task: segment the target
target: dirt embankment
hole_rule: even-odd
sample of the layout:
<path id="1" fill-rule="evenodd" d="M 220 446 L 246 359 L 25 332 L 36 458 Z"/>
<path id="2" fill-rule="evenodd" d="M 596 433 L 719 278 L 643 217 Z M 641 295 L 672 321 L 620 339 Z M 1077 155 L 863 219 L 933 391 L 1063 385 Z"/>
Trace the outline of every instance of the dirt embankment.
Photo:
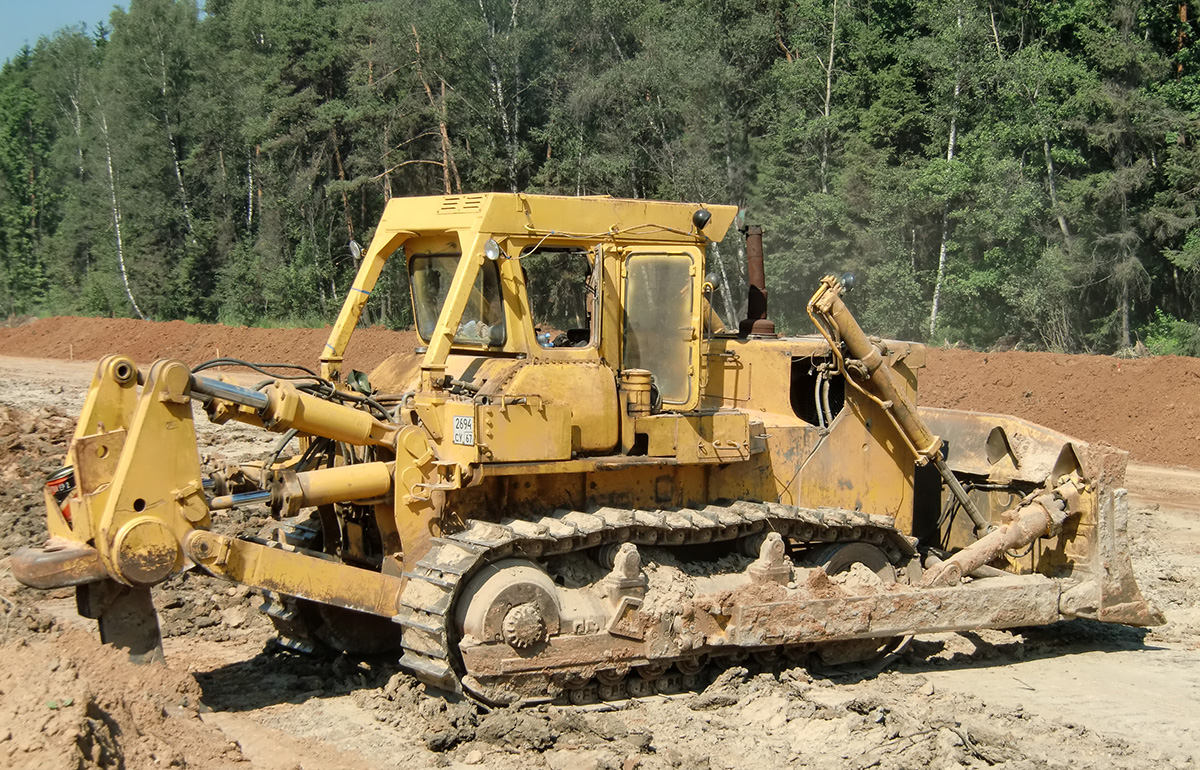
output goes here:
<path id="1" fill-rule="evenodd" d="M 229 357 L 256 362 L 284 362 L 316 367 L 331 329 L 275 329 L 225 326 L 218 324 L 192 324 L 181 321 L 147 322 L 138 320 L 70 317 L 52 317 L 14 328 L 0 328 L 0 355 L 56 359 L 97 360 L 107 354 L 120 353 L 131 357 L 139 364 L 148 364 L 159 358 L 177 358 L 191 365 L 219 357 Z M 369 370 L 392 353 L 411 351 L 419 341 L 414 332 L 396 332 L 380 328 L 356 329 L 345 359 L 346 368 Z"/>
<path id="2" fill-rule="evenodd" d="M 926 370 L 921 375 L 921 400 L 924 405 L 1014 415 L 1088 441 L 1103 441 L 1127 450 L 1135 461 L 1164 465 L 1179 465 L 1200 469 L 1200 359 L 1170 356 L 1139 359 L 1120 359 L 1109 356 L 1016 352 L 988 353 L 951 349 L 930 349 Z"/>
<path id="3" fill-rule="evenodd" d="M 1104 441 L 1128 450 L 1137 462 L 1200 467 L 1200 359 L 1167 357 L 1126 360 L 1111 357 L 1018 352 L 988 353 L 950 349 L 929 349 L 927 369 L 921 374 L 921 404 L 930 406 L 1016 415 L 1088 441 Z M 222 356 L 261 362 L 287 362 L 315 366 L 328 337 L 329 329 L 268 329 L 122 319 L 53 317 L 15 328 L 0 328 L 0 355 L 91 361 L 117 351 L 147 363 L 161 357 L 174 357 L 191 364 Z M 414 333 L 372 329 L 357 329 L 346 353 L 346 367 L 369 371 L 391 353 L 410 351 L 420 342 Z"/>

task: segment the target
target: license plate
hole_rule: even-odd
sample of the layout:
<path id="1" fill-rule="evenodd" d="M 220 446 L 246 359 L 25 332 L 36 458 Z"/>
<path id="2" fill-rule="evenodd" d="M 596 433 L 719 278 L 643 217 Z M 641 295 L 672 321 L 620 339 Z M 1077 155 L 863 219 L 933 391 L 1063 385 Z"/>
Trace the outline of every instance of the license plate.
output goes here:
<path id="1" fill-rule="evenodd" d="M 475 441 L 474 436 L 474 418 L 472 414 L 465 416 L 453 416 L 453 430 L 452 439 L 453 443 L 461 445 L 474 445 Z"/>

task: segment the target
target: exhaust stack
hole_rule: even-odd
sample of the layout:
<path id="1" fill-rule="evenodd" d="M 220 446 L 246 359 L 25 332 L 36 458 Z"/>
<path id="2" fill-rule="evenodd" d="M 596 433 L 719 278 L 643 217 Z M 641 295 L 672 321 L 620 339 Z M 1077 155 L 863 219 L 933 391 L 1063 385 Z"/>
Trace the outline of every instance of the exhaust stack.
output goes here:
<path id="1" fill-rule="evenodd" d="M 767 318 L 767 294 L 762 243 L 762 226 L 750 225 L 745 228 L 748 272 L 748 296 L 747 317 L 739 323 L 739 337 L 756 336 L 776 336 L 775 323 Z"/>

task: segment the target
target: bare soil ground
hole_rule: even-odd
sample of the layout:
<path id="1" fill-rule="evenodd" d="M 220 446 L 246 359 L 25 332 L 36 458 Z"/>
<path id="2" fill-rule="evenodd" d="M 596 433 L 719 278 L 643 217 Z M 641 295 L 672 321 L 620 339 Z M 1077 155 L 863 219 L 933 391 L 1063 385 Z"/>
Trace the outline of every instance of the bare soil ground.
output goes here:
<path id="1" fill-rule="evenodd" d="M 1143 591 L 1167 613 L 1168 625 L 1148 631 L 1076 621 L 1043 628 L 920 636 L 886 671 L 730 670 L 703 693 L 599 707 L 503 710 L 487 713 L 429 696 L 389 660 L 307 659 L 269 651 L 270 629 L 252 592 L 199 576 L 180 577 L 156 589 L 169 666 L 135 667 L 98 643 L 93 623 L 77 617 L 71 591 L 46 594 L 18 586 L 7 569 L 10 551 L 44 536 L 40 483 L 63 453 L 95 364 L 71 360 L 123 349 L 143 361 L 170 354 L 193 363 L 216 355 L 199 342 L 192 351 L 163 348 L 173 339 L 212 333 L 210 327 L 187 326 L 139 343 L 137 322 L 104 322 L 90 339 L 82 319 L 47 319 L 63 322 L 56 335 L 28 336 L 47 320 L 14 330 L 0 329 L 0 357 L 0 368 L 0 768 L 234 767 L 241 768 L 408 768 L 476 766 L 502 768 L 640 768 L 912 767 L 1095 768 L 1194 767 L 1200 756 L 1200 615 L 1194 599 L 1200 583 L 1200 473 L 1179 466 L 1200 467 L 1196 423 L 1200 362 L 1169 358 L 1135 362 L 1076 357 L 931 351 L 924 403 L 1018 414 L 1079 436 L 1131 448 L 1132 547 L 1135 570 Z M 280 342 L 281 330 L 266 331 L 260 347 L 239 347 L 245 330 L 222 330 L 220 354 L 263 360 L 321 349 L 321 332 Z M 213 428 L 200 419 L 201 452 L 235 459 L 262 455 L 272 440 L 244 427 Z M 374 349 L 350 364 L 366 370 L 397 346 L 414 344 L 412 335 L 379 331 Z M 230 530 L 262 526 L 251 514 L 231 513 L 215 525 Z M 123 332 L 106 324 L 136 324 Z"/>

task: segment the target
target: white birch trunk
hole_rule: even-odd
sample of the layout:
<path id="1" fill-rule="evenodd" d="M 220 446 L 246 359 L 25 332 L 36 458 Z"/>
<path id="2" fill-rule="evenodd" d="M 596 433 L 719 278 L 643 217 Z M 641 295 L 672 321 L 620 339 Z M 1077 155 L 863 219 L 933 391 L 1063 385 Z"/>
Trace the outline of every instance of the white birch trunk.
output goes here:
<path id="1" fill-rule="evenodd" d="M 1120 305 L 1121 327 L 1121 349 L 1128 349 L 1131 345 L 1130 314 L 1130 304 L 1131 306 L 1129 280 L 1121 278 L 1121 282 L 1119 299 Z"/>
<path id="2" fill-rule="evenodd" d="M 107 173 L 110 193 L 112 218 L 114 227 L 116 248 L 119 267 L 126 295 L 137 315 L 143 320 L 148 320 L 141 310 L 133 297 L 124 260 L 121 230 L 121 216 L 113 163 L 111 146 L 105 113 L 101 107 L 100 116 L 100 127 L 105 142 Z M 101 104 L 97 98 L 97 105 Z"/>
<path id="3" fill-rule="evenodd" d="M 253 157 L 251 151 L 247 149 L 247 196 L 246 225 L 248 230 L 251 228 L 253 220 L 254 202 L 253 189 L 254 191 Z"/>
<path id="4" fill-rule="evenodd" d="M 174 170 L 180 195 L 180 199 L 185 225 L 191 244 L 196 247 L 197 242 L 191 220 L 187 194 L 181 169 L 179 158 L 168 109 L 168 90 L 167 73 L 165 59 L 165 50 L 160 38 L 159 52 L 160 66 L 160 92 L 163 99 L 163 109 L 161 118 L 169 147 L 170 147 Z"/>
<path id="5" fill-rule="evenodd" d="M 1071 234 L 1065 217 L 1060 208 L 1057 193 L 1054 167 L 1048 135 L 1043 133 L 1043 146 L 1047 167 L 1048 185 L 1050 198 L 1057 220 L 1068 246 L 1070 246 Z"/>
<path id="6" fill-rule="evenodd" d="M 950 204 L 948 200 L 943 210 L 942 227 L 937 276 L 934 289 L 929 326 L 929 336 L 931 341 L 936 330 L 942 289 L 945 275 L 948 246 Z M 951 108 L 951 119 L 947 149 L 948 175 L 952 172 L 948 165 L 953 163 L 956 148 L 957 130 L 957 104 L 960 96 L 962 80 L 961 71 L 961 49 L 956 63 L 955 84 Z M 960 9 L 957 20 L 961 40 L 961 33 L 963 22 L 962 13 Z"/>
<path id="7" fill-rule="evenodd" d="M 519 144 L 520 69 L 518 60 L 514 74 L 517 80 L 511 104 L 513 114 L 509 116 L 510 100 L 506 94 L 501 73 L 495 55 L 489 51 L 488 56 L 489 76 L 497 111 L 500 117 L 510 190 L 514 193 L 518 192 L 516 161 Z M 478 4 L 487 28 L 490 41 L 494 47 L 497 32 L 496 25 L 488 16 L 483 0 L 479 0 Z M 519 0 L 510 0 L 510 30 L 516 30 Z"/>
<path id="8" fill-rule="evenodd" d="M 821 190 L 823 194 L 828 194 L 828 183 L 827 174 L 830 150 L 829 146 L 830 136 L 829 120 L 831 115 L 832 87 L 837 29 L 837 0 L 833 0 L 829 52 L 828 59 L 824 64 L 826 79 L 826 85 L 823 109 L 822 142 L 820 158 L 820 178 Z"/>

